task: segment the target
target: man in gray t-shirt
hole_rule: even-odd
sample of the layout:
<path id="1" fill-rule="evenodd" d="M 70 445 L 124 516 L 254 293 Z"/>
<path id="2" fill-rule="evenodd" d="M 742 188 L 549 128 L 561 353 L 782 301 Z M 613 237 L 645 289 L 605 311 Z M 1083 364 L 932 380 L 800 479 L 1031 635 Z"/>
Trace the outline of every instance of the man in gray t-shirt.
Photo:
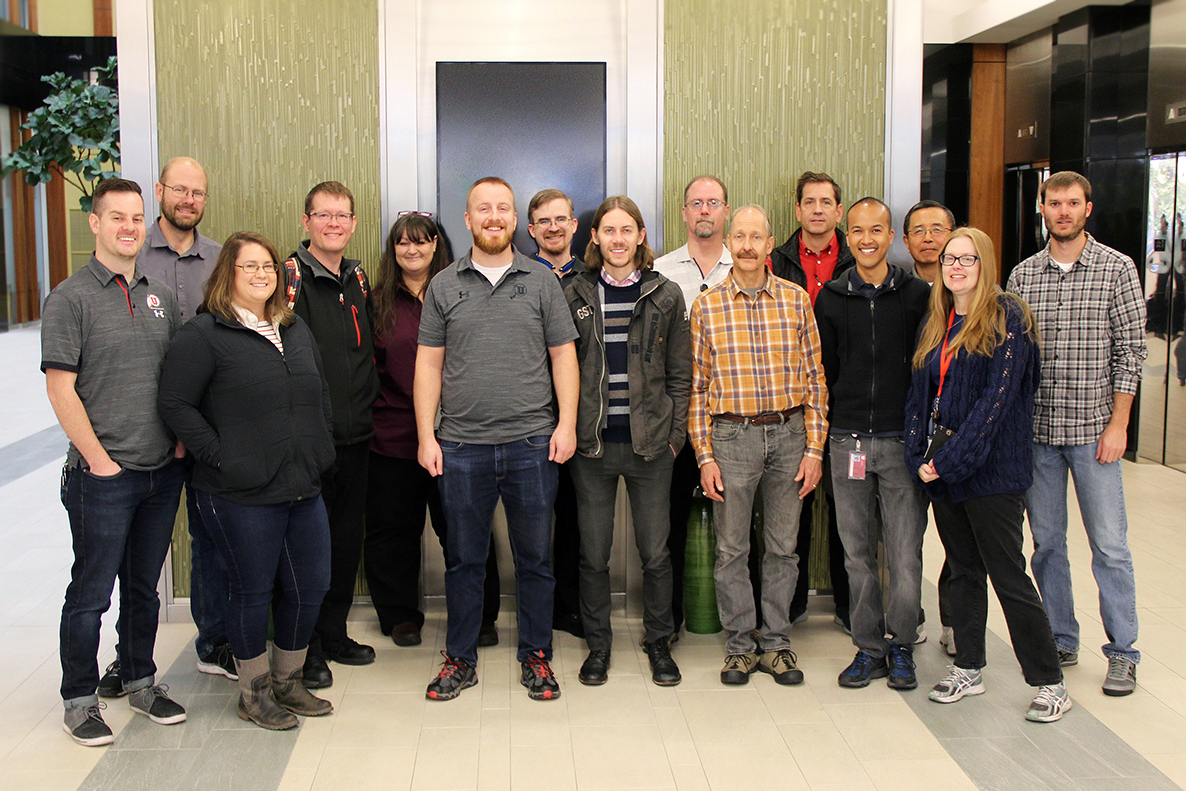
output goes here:
<path id="1" fill-rule="evenodd" d="M 512 189 L 500 178 L 482 178 L 470 188 L 465 219 L 474 239 L 472 250 L 430 281 L 422 311 L 414 388 L 420 463 L 439 481 L 448 529 L 448 554 L 453 565 L 446 571 L 447 634 L 445 663 L 426 693 L 429 699 L 448 700 L 475 683 L 482 592 L 493 512 L 499 497 L 503 499 L 516 569 L 521 682 L 533 699 L 554 699 L 561 693 L 550 667 L 554 580 L 550 567 L 551 513 L 557 488 L 558 467 L 574 453 L 578 371 L 574 342 L 577 333 L 556 277 L 510 246 L 517 220 Z M 553 391 L 560 414 L 553 412 Z M 439 431 L 434 427 L 439 407 Z"/>
<path id="2" fill-rule="evenodd" d="M 120 586 L 119 645 L 120 678 L 131 709 L 162 725 L 184 721 L 187 713 L 156 684 L 153 655 L 159 608 L 156 586 L 170 543 L 183 477 L 183 466 L 177 456 L 181 450 L 158 415 L 156 405 L 161 363 L 181 317 L 169 287 L 142 274 L 135 261 L 144 239 L 144 212 L 139 185 L 122 179 L 108 179 L 96 187 L 89 224 L 95 235 L 95 251 L 88 265 L 58 286 L 47 298 L 42 313 L 42 370 L 46 373 L 48 398 L 71 444 L 62 478 L 62 499 L 69 516 L 75 557 L 62 611 L 60 652 L 65 729 L 76 742 L 90 747 L 110 743 L 114 736 L 102 718 L 97 695 L 100 616 L 108 609 L 117 574 Z"/>

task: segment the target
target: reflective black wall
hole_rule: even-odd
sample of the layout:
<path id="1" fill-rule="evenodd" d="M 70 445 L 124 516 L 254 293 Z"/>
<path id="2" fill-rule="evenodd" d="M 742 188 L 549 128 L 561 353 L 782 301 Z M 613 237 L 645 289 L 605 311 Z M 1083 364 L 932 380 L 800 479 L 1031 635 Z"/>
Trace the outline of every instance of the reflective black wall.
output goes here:
<path id="1" fill-rule="evenodd" d="M 923 108 L 921 178 L 920 198 L 939 201 L 953 210 L 958 224 L 965 224 L 968 218 L 971 128 L 971 84 L 973 48 L 970 44 L 927 45 L 923 65 Z"/>

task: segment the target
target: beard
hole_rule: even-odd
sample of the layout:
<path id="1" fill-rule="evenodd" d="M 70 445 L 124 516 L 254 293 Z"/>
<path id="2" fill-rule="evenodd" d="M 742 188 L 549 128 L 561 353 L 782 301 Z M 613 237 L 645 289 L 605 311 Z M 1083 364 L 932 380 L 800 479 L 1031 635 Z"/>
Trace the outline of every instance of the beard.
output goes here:
<path id="1" fill-rule="evenodd" d="M 510 229 L 504 226 L 503 232 L 497 236 L 489 237 L 482 233 L 482 229 L 477 230 L 473 234 L 474 245 L 483 252 L 489 255 L 497 255 L 503 252 L 511 245 L 512 233 Z"/>
<path id="2" fill-rule="evenodd" d="M 712 221 L 703 220 L 697 222 L 694 229 L 695 236 L 702 239 L 710 239 L 715 233 L 715 225 Z"/>
<path id="3" fill-rule="evenodd" d="M 1084 221 L 1073 224 L 1070 231 L 1066 233 L 1060 233 L 1056 230 L 1057 226 L 1051 223 L 1047 223 L 1047 229 L 1051 237 L 1060 243 L 1067 243 L 1075 240 L 1084 232 L 1085 226 L 1085 218 Z"/>
<path id="4" fill-rule="evenodd" d="M 200 222 L 205 211 L 195 208 L 193 218 L 184 218 L 177 215 L 177 203 L 171 206 L 167 206 L 162 203 L 161 210 L 164 217 L 167 221 L 177 229 L 181 231 L 189 231 L 196 227 Z"/>

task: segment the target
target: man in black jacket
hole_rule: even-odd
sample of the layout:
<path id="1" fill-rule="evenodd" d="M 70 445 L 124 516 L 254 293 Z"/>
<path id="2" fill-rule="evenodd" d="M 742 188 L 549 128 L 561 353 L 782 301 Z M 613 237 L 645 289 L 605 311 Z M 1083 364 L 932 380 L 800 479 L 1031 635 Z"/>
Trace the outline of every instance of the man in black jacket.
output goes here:
<path id="1" fill-rule="evenodd" d="M 835 232 L 843 213 L 840 188 L 827 173 L 806 171 L 797 180 L 795 214 L 800 226 L 785 243 L 771 253 L 772 273 L 804 288 L 814 303 L 825 283 L 853 267 L 853 257 L 843 235 Z M 849 589 L 830 485 L 829 456 L 825 447 L 823 489 L 828 505 L 829 563 L 836 622 L 849 632 Z M 806 618 L 809 584 L 809 564 L 814 523 L 814 499 L 817 493 L 813 490 L 803 502 L 798 539 L 799 572 L 790 614 L 793 623 L 799 623 Z"/>
<path id="2" fill-rule="evenodd" d="M 875 198 L 863 198 L 849 210 L 847 237 L 856 265 L 824 286 L 815 304 L 829 396 L 831 471 L 837 516 L 851 592 L 851 634 L 858 651 L 852 663 L 838 676 L 841 687 L 865 687 L 871 679 L 887 677 L 890 688 L 913 690 L 917 685 L 911 651 L 918 629 L 922 565 L 920 549 L 927 521 L 925 496 L 914 484 L 903 457 L 904 406 L 910 383 L 915 335 L 928 310 L 929 290 L 925 282 L 886 260 L 894 235 L 889 207 Z M 888 594 L 883 604 L 878 561 L 878 540 L 884 543 L 889 576 Z M 874 508 L 880 504 L 881 520 Z"/>
<path id="3" fill-rule="evenodd" d="M 331 579 L 310 644 L 304 670 L 304 684 L 311 689 L 331 686 L 333 679 L 326 660 L 357 666 L 374 662 L 374 649 L 351 640 L 346 629 L 363 544 L 369 442 L 373 433 L 371 407 L 379 392 L 372 337 L 373 309 L 366 278 L 359 261 L 343 257 L 356 225 L 353 194 L 344 185 L 330 180 L 314 187 L 306 196 L 302 225 L 309 236 L 288 259 L 289 291 L 294 311 L 309 325 L 319 349 L 331 398 L 336 460 L 322 476 L 322 490 L 331 529 Z"/>

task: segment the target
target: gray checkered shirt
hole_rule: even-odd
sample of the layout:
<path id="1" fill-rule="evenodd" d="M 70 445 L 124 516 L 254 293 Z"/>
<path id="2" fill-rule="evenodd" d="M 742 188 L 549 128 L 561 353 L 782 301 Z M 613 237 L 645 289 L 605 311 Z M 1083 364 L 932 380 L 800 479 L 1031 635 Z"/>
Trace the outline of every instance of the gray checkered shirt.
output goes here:
<path id="1" fill-rule="evenodd" d="M 1146 308 L 1133 259 L 1087 236 L 1087 245 L 1069 272 L 1064 273 L 1051 258 L 1048 247 L 1019 264 L 1011 273 L 1007 288 L 1021 296 L 1032 308 L 1042 340 L 1041 384 L 1036 397 L 1034 416 L 1034 442 L 1053 445 L 1086 445 L 1097 441 L 1111 418 L 1115 393 L 1135 394 L 1147 352 L 1145 337 Z"/>

